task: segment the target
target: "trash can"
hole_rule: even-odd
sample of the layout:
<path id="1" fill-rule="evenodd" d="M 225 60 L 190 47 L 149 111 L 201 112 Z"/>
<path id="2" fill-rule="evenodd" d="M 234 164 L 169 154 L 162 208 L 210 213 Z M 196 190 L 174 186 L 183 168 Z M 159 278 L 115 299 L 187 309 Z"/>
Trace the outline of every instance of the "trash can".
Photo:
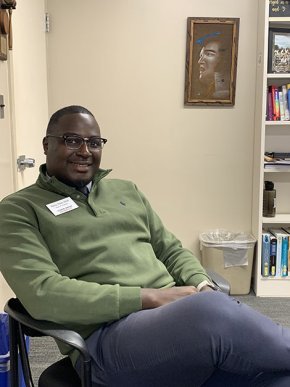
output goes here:
<path id="1" fill-rule="evenodd" d="M 241 295 L 250 293 L 251 278 L 255 245 L 256 241 L 253 235 L 241 232 L 236 233 L 223 229 L 218 229 L 202 233 L 199 235 L 201 254 L 202 252 L 201 262 L 203 266 L 216 272 L 225 278 L 230 284 L 230 294 L 235 295 Z"/>
<path id="2" fill-rule="evenodd" d="M 0 387 L 10 387 L 10 363 L 9 340 L 9 319 L 7 314 L 1 311 L 0 316 Z M 25 384 L 21 365 L 19 362 L 19 387 L 25 387 Z M 25 340 L 27 351 L 29 350 L 29 337 L 26 335 Z"/>

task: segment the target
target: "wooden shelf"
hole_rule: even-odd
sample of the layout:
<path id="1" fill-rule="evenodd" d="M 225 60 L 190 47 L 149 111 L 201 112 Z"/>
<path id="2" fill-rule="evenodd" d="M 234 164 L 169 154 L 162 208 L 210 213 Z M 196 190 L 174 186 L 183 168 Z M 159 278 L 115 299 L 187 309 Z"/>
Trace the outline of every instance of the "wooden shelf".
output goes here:
<path id="1" fill-rule="evenodd" d="M 290 213 L 288 214 L 276 214 L 276 216 L 274 217 L 263 217 L 262 219 L 262 223 L 265 224 L 286 224 L 290 223 Z"/>
<path id="2" fill-rule="evenodd" d="M 262 275 L 260 279 L 263 281 L 290 281 L 290 277 L 288 272 L 288 276 L 284 277 L 262 277 Z"/>
<path id="3" fill-rule="evenodd" d="M 267 76 L 268 79 L 279 79 L 290 78 L 290 73 L 268 73 Z"/>
<path id="4" fill-rule="evenodd" d="M 279 23 L 277 24 L 283 23 L 288 26 L 289 26 L 290 21 L 290 17 L 269 17 L 268 19 L 270 24 L 271 23 Z"/>
<path id="5" fill-rule="evenodd" d="M 290 18 L 290 17 L 270 17 L 269 16 L 268 21 L 270 27 L 274 27 L 289 28 Z"/>
<path id="6" fill-rule="evenodd" d="M 262 297 L 289 297 L 290 293 L 290 279 L 289 277 L 283 278 L 260 277 L 259 280 L 261 286 L 256 290 L 256 295 Z"/>
<path id="7" fill-rule="evenodd" d="M 289 167 L 285 167 L 279 168 L 280 167 L 268 168 L 264 168 L 264 173 L 290 173 L 290 165 Z"/>
<path id="8" fill-rule="evenodd" d="M 288 121 L 265 121 L 265 125 L 268 126 L 290 126 L 290 120 Z"/>

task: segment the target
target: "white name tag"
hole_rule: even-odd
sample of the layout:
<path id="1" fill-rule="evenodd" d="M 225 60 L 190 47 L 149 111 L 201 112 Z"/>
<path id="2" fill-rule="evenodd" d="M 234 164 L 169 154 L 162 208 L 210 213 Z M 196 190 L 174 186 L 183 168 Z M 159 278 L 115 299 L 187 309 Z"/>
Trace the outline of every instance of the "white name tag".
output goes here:
<path id="1" fill-rule="evenodd" d="M 57 201 L 46 205 L 49 210 L 56 216 L 73 210 L 79 207 L 70 197 L 66 197 L 68 198 L 62 199 Z"/>

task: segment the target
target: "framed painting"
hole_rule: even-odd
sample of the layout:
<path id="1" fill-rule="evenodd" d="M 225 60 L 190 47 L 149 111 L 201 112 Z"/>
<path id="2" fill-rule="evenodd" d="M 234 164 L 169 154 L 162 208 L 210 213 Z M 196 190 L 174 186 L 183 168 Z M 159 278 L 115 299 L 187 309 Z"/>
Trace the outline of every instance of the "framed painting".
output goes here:
<path id="1" fill-rule="evenodd" d="M 186 61 L 185 78 L 184 105 L 209 105 L 234 106 L 235 100 L 237 64 L 238 50 L 239 18 L 206 18 L 188 17 L 187 22 Z"/>
<path id="2" fill-rule="evenodd" d="M 7 60 L 7 35 L 4 35 L 0 34 L 0 60 L 3 60 L 1 61 Z"/>
<path id="3" fill-rule="evenodd" d="M 8 13 L 4 10 L 0 9 L 0 60 L 7 60 L 7 35 L 9 31 L 9 22 Z"/>
<path id="4" fill-rule="evenodd" d="M 290 29 L 280 28 L 269 28 L 269 37 L 268 60 L 268 73 L 290 73 Z"/>

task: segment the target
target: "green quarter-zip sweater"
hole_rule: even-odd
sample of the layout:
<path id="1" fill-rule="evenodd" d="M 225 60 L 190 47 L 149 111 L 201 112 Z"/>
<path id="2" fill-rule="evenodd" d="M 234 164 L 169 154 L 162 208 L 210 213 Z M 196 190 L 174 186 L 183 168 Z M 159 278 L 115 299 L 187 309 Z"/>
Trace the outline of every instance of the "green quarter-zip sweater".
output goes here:
<path id="1" fill-rule="evenodd" d="M 177 285 L 197 285 L 201 282 L 209 279 L 199 262 L 165 227 L 144 196 L 132 182 L 115 179 L 103 179 L 111 170 L 99 170 L 94 178 L 92 188 L 88 198 L 74 188 L 66 185 L 56 179 L 47 177 L 45 165 L 41 165 L 39 178 L 36 183 L 5 198 L 0 205 L 0 270 L 10 286 L 31 315 L 36 318 L 57 322 L 77 331 L 85 338 L 104 323 L 117 320 L 126 315 L 141 309 L 140 289 L 171 287 Z M 67 348 L 61 347 L 63 353 L 69 353 Z M 76 359 L 76 353 L 71 358 Z"/>

